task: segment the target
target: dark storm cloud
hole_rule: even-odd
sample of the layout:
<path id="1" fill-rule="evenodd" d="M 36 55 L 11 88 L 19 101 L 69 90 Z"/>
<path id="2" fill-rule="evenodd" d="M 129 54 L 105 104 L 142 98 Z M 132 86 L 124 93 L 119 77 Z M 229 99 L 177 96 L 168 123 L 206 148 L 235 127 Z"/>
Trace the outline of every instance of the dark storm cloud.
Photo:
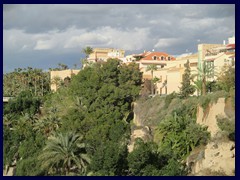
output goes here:
<path id="1" fill-rule="evenodd" d="M 43 53 L 49 56 L 49 59 L 60 59 L 66 55 L 77 54 L 81 57 L 81 49 L 88 45 L 95 47 L 107 47 L 120 48 L 124 49 L 128 52 L 140 52 L 144 50 L 150 50 L 163 51 L 175 55 L 185 53 L 186 49 L 190 52 L 196 52 L 198 43 L 221 43 L 229 37 L 235 35 L 235 5 L 229 4 L 162 4 L 157 5 L 137 4 L 131 4 L 123 5 L 116 4 L 108 5 L 98 4 L 54 5 L 49 4 L 45 5 L 3 5 L 4 51 L 4 65 L 16 64 L 22 56 L 24 63 L 28 63 L 25 59 L 31 58 L 28 62 L 39 64 Z M 38 53 L 38 58 L 32 58 Z"/>
<path id="2" fill-rule="evenodd" d="M 118 4 L 110 5 L 70 5 L 46 5 L 4 5 L 4 28 L 9 29 L 14 28 L 19 29 L 23 29 L 27 32 L 37 33 L 38 32 L 48 31 L 56 28 L 62 30 L 75 25 L 78 28 L 87 28 L 89 29 L 101 26 L 124 27 L 126 28 L 151 26 L 152 25 L 148 23 L 152 20 L 166 21 L 170 22 L 172 26 L 180 20 L 178 19 L 187 18 L 192 18 L 196 20 L 207 17 L 212 18 L 225 18 L 234 16 L 235 8 L 234 10 L 234 5 L 176 5 L 169 4 L 159 5 L 116 5 Z"/>

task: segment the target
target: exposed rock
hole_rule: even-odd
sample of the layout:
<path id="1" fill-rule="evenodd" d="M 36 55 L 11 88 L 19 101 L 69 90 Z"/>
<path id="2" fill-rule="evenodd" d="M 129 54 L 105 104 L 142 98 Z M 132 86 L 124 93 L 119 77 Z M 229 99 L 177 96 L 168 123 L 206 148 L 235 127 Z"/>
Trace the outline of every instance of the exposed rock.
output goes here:
<path id="1" fill-rule="evenodd" d="M 235 144 L 233 144 L 230 149 L 230 151 L 234 150 L 235 148 Z"/>
<path id="2" fill-rule="evenodd" d="M 214 149 L 217 149 L 218 147 L 219 146 L 215 143 L 213 146 Z"/>
<path id="3" fill-rule="evenodd" d="M 16 169 L 16 167 L 14 166 L 12 167 L 6 167 L 6 170 L 3 170 L 3 176 L 14 176 Z"/>
<path id="4" fill-rule="evenodd" d="M 225 98 L 219 98 L 217 102 L 217 103 L 209 105 L 207 112 L 204 112 L 203 108 L 200 106 L 198 107 L 197 114 L 197 123 L 208 126 L 208 130 L 211 134 L 212 137 L 220 130 L 217 124 L 217 121 L 216 116 L 219 115 L 223 115 L 221 116 L 226 117 L 226 115 L 224 111 L 225 105 Z"/>
<path id="5" fill-rule="evenodd" d="M 218 149 L 212 148 L 215 142 L 210 142 L 205 148 L 204 153 L 204 157 L 202 156 L 203 152 L 202 151 L 198 151 L 198 152 L 193 151 L 187 160 L 187 164 L 191 169 L 191 174 L 194 175 L 208 175 L 203 173 L 209 171 L 209 169 L 214 172 L 220 172 L 230 176 L 236 175 L 234 174 L 235 166 L 235 150 L 230 151 L 230 147 L 232 146 L 232 142 L 223 142 L 218 144 Z"/>
<path id="6" fill-rule="evenodd" d="M 200 151 L 197 149 L 193 151 L 187 159 L 187 164 L 191 169 L 191 175 L 213 175 L 211 176 L 220 175 L 224 175 L 235 176 L 235 143 L 225 138 L 221 132 L 217 124 L 217 120 L 216 115 L 220 115 L 224 117 L 230 117 L 234 116 L 234 110 L 231 105 L 230 100 L 225 102 L 225 98 L 219 98 L 217 102 L 209 105 L 208 109 L 204 112 L 202 107 L 198 107 L 197 116 L 197 123 L 208 126 L 208 130 L 211 134 L 212 138 L 212 142 L 209 143 Z M 204 150 L 204 157 L 201 155 Z"/>
<path id="7" fill-rule="evenodd" d="M 134 145 L 135 139 L 140 138 L 144 140 L 145 142 L 148 141 L 152 140 L 151 129 L 147 126 L 143 127 L 137 127 L 137 129 L 133 130 L 132 131 L 131 136 L 131 140 L 128 146 L 128 151 L 131 152 L 132 152 L 132 151 L 134 147 Z"/>

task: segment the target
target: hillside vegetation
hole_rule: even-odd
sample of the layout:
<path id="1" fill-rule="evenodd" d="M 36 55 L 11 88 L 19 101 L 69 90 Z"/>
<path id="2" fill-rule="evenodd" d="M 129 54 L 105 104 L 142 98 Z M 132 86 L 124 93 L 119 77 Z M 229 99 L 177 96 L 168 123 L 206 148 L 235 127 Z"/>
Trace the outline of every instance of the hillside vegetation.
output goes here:
<path id="1" fill-rule="evenodd" d="M 185 162 L 186 158 L 195 148 L 208 143 L 210 136 L 207 128 L 196 123 L 196 110 L 199 103 L 203 106 L 212 101 L 212 96 L 234 98 L 234 87 L 228 88 L 224 83 L 227 78 L 219 80 L 218 90 L 223 90 L 223 92 L 217 92 L 207 96 L 191 97 L 191 93 L 183 88 L 181 94 L 174 93 L 164 97 L 156 96 L 152 98 L 141 97 L 140 93 L 142 82 L 142 76 L 136 63 L 122 66 L 117 59 L 110 59 L 106 62 L 88 65 L 71 79 L 70 83 L 61 86 L 55 93 L 46 91 L 39 91 L 49 93 L 43 94 L 34 93 L 34 88 L 29 91 L 25 88 L 19 93 L 9 103 L 4 105 L 4 121 L 3 125 L 4 137 L 4 170 L 8 171 L 9 167 L 16 167 L 16 175 L 24 175 L 33 176 L 40 175 L 115 176 L 171 176 L 186 175 L 190 172 Z M 135 138 L 133 150 L 129 153 L 128 148 L 135 121 L 139 121 L 140 126 L 149 126 L 153 131 L 154 141 Z M 219 120 L 220 127 L 228 133 L 228 137 L 232 139 L 235 129 L 226 129 L 228 125 Z M 36 88 L 36 92 L 42 88 Z"/>

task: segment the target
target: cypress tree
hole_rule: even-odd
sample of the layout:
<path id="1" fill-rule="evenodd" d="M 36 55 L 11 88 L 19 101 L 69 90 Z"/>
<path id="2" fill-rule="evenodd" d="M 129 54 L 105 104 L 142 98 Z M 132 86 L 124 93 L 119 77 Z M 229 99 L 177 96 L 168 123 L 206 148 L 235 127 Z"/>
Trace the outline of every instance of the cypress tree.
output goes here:
<path id="1" fill-rule="evenodd" d="M 191 85 L 191 71 L 189 61 L 188 59 L 187 61 L 184 65 L 185 69 L 182 80 L 181 84 L 182 86 L 180 88 L 180 97 L 182 98 L 186 98 L 190 95 L 194 93 L 195 89 L 193 85 Z"/>

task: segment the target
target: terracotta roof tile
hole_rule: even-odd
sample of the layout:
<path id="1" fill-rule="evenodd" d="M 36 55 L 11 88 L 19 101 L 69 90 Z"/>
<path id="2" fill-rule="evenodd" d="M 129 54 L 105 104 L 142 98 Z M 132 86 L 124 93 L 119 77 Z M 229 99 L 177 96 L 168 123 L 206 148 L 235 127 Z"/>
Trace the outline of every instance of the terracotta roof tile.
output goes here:
<path id="1" fill-rule="evenodd" d="M 230 49 L 235 49 L 235 44 L 228 44 L 226 47 Z"/>
<path id="2" fill-rule="evenodd" d="M 162 52 L 151 52 L 147 54 L 146 55 L 143 59 L 142 57 L 142 60 L 153 60 L 154 55 L 155 56 L 158 58 L 155 60 L 162 61 L 169 61 L 165 59 L 167 58 L 165 57 L 171 57 L 171 61 L 174 60 L 176 60 L 176 58 L 166 53 Z M 164 60 L 161 60 L 161 57 L 164 57 Z"/>

